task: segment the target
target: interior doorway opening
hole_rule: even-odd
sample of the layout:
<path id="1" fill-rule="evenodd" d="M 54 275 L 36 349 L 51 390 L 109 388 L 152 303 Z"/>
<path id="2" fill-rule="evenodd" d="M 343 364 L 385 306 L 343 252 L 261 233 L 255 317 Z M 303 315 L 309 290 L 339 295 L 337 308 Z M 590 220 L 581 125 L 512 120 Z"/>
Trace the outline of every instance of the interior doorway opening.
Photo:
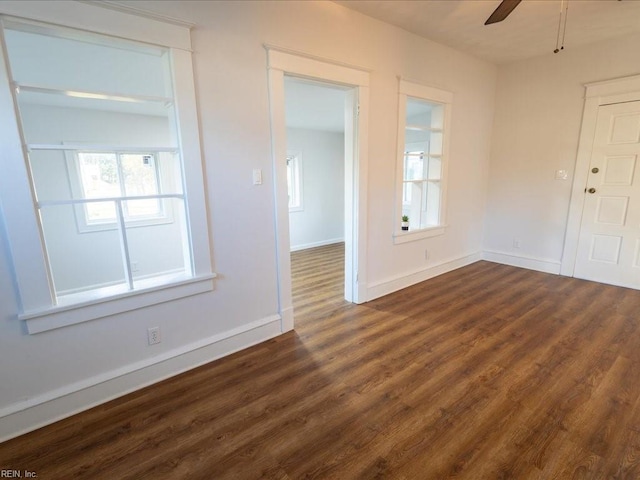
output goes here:
<path id="1" fill-rule="evenodd" d="M 287 181 L 287 139 L 285 107 L 285 75 L 328 84 L 345 87 L 344 180 L 344 266 L 344 298 L 353 303 L 363 303 L 367 296 L 367 259 L 366 245 L 367 219 L 368 114 L 369 102 L 369 72 L 366 70 L 266 46 L 267 51 L 273 163 L 274 175 L 276 250 L 278 289 L 278 307 L 283 332 L 294 329 L 294 315 L 292 294 L 288 188 Z"/>
<path id="2" fill-rule="evenodd" d="M 299 305 L 302 299 L 311 297 L 312 292 L 318 298 L 352 301 L 352 294 L 344 288 L 352 272 L 347 272 L 345 262 L 345 250 L 353 250 L 350 237 L 344 235 L 349 228 L 345 224 L 345 220 L 350 217 L 346 203 L 349 199 L 345 179 L 353 176 L 347 169 L 353 169 L 352 155 L 345 148 L 354 143 L 346 139 L 346 123 L 350 121 L 348 112 L 352 110 L 349 93 L 353 88 L 335 84 L 286 75 L 284 81 L 287 142 L 287 187 L 289 218 L 289 237 L 292 256 L 292 280 L 294 303 Z"/>

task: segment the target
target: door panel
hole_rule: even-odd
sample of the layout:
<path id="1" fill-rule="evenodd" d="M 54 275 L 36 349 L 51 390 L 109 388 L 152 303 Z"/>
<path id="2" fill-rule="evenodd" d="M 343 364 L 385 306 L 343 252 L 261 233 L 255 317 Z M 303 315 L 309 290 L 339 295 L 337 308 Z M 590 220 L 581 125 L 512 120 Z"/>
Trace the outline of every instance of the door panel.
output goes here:
<path id="1" fill-rule="evenodd" d="M 578 246 L 574 276 L 580 278 L 640 289 L 640 174 L 638 164 L 640 153 L 640 101 L 602 106 L 599 108 L 590 166 Z"/>
<path id="2" fill-rule="evenodd" d="M 632 186 L 636 162 L 636 155 L 627 155 L 625 156 L 609 156 L 605 157 L 605 164 L 602 184 L 608 186 Z"/>
<path id="3" fill-rule="evenodd" d="M 597 199 L 596 216 L 596 222 L 599 224 L 603 224 L 623 226 L 626 219 L 627 209 L 629 198 L 624 196 L 616 197 L 608 197 L 602 196 Z"/>
<path id="4" fill-rule="evenodd" d="M 630 114 L 623 114 L 613 115 L 611 118 L 610 127 L 609 144 L 634 144 L 640 142 L 640 113 L 635 112 Z M 608 106 L 602 107 L 607 108 Z"/>

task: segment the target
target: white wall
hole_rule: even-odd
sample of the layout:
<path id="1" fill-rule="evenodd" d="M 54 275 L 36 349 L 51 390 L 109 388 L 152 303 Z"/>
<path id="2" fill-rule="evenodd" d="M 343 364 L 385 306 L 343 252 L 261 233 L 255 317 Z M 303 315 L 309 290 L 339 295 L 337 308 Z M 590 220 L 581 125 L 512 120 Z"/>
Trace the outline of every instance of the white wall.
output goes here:
<path id="1" fill-rule="evenodd" d="M 302 210 L 289 212 L 291 251 L 344 241 L 344 134 L 340 133 L 294 128 L 287 128 L 287 141 L 288 151 L 300 154 L 302 160 L 303 206 Z"/>
<path id="2" fill-rule="evenodd" d="M 7 244 L 0 232 L 0 353 L 4 368 L 0 369 L 0 439 L 95 404 L 161 378 L 278 334 L 278 306 L 271 148 L 265 43 L 278 45 L 310 54 L 368 68 L 371 72 L 369 125 L 368 228 L 367 232 L 369 289 L 379 295 L 477 258 L 482 246 L 486 185 L 497 67 L 329 2 L 274 2 L 134 1 L 131 5 L 195 23 L 192 33 L 196 82 L 214 263 L 217 274 L 216 291 L 35 335 L 27 335 L 17 316 L 19 311 Z M 454 92 L 449 175 L 448 226 L 444 236 L 398 245 L 392 243 L 395 219 L 398 75 Z M 149 325 L 162 327 L 162 343 L 149 348 L 145 334 Z M 259 186 L 252 185 L 252 169 L 262 168 L 265 182 Z"/>
<path id="3" fill-rule="evenodd" d="M 546 271 L 559 273 L 563 250 L 563 246 L 584 101 L 584 84 L 639 73 L 638 50 L 640 35 L 635 35 L 576 49 L 569 47 L 562 52 L 499 67 L 496 103 L 496 111 L 491 150 L 491 169 L 484 244 L 487 258 Z M 555 170 L 569 170 L 569 180 L 554 180 Z M 519 248 L 514 248 L 514 239 L 519 240 Z"/>

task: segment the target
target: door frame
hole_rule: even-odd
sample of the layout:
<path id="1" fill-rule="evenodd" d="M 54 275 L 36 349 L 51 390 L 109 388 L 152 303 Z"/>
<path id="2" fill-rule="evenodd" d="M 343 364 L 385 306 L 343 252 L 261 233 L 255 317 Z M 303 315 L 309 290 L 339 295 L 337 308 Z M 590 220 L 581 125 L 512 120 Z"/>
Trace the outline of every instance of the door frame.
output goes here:
<path id="1" fill-rule="evenodd" d="M 610 80 L 585 84 L 585 99 L 582 122 L 571 196 L 560 274 L 567 276 L 574 276 L 582 217 L 585 200 L 585 188 L 587 183 L 597 120 L 598 113 L 600 106 L 640 100 L 640 75 L 634 75 Z"/>
<path id="2" fill-rule="evenodd" d="M 276 250 L 279 312 L 281 316 L 281 330 L 285 332 L 294 329 L 290 252 L 289 217 L 287 191 L 286 164 L 278 159 L 285 159 L 287 153 L 284 78 L 286 74 L 326 83 L 332 83 L 352 87 L 347 97 L 354 107 L 352 111 L 353 121 L 345 123 L 345 151 L 352 150 L 352 168 L 345 168 L 345 298 L 354 303 L 363 303 L 366 299 L 366 263 L 368 138 L 369 78 L 369 70 L 272 46 L 264 45 L 267 52 L 270 120 L 271 124 L 272 155 L 274 178 Z M 349 158 L 345 158 L 345 165 L 349 164 Z"/>

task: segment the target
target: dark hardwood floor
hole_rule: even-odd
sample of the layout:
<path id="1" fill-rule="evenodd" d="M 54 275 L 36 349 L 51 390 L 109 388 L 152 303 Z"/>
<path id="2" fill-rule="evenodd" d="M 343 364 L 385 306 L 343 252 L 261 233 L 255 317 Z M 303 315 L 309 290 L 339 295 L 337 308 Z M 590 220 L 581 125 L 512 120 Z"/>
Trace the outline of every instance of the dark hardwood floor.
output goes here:
<path id="1" fill-rule="evenodd" d="M 484 262 L 479 262 L 364 305 L 351 305 L 342 300 L 342 245 L 292 253 L 297 330 L 277 338 L 0 445 L 0 468 L 36 471 L 39 479 L 300 479 L 305 478 L 366 479 L 640 479 L 640 292 Z"/>

